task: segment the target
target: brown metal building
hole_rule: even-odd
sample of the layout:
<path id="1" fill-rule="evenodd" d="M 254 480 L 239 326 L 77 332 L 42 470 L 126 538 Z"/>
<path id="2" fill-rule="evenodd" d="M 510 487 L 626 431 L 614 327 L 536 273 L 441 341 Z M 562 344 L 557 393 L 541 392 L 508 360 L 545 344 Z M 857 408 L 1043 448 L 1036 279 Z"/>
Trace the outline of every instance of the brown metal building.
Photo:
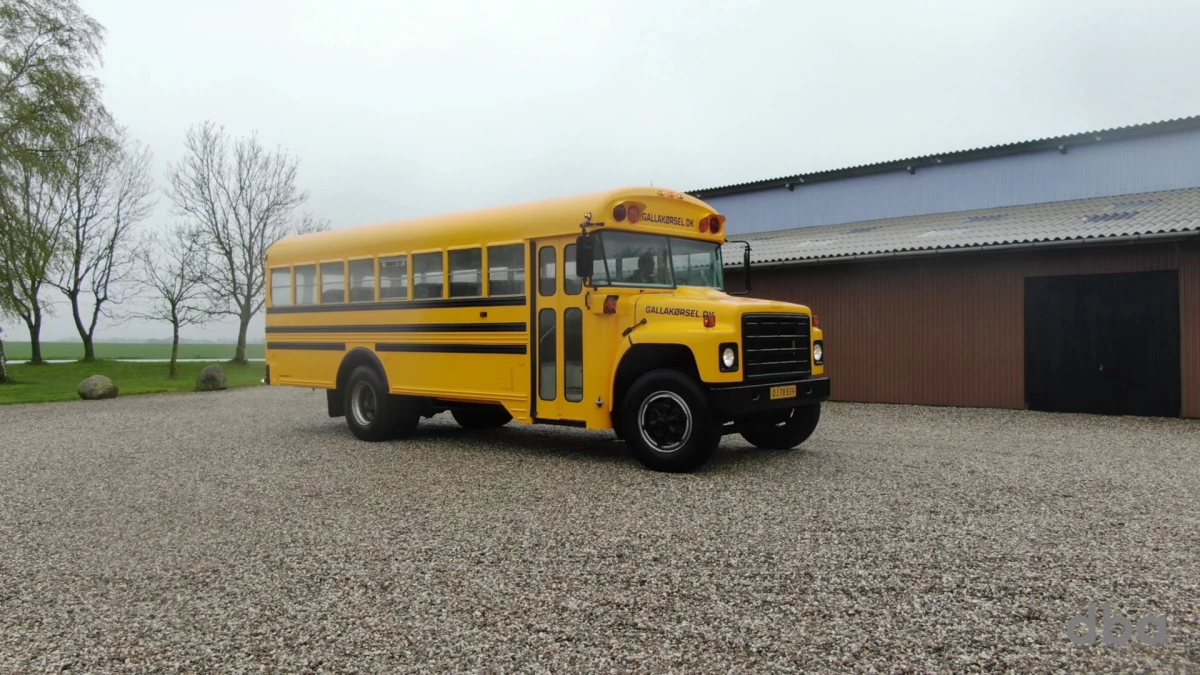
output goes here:
<path id="1" fill-rule="evenodd" d="M 1033 409 L 1064 412 L 1200 417 L 1200 236 L 1200 188 L 1093 199 L 782 230 L 743 236 L 753 248 L 752 295 L 810 305 L 826 333 L 826 353 L 834 400 Z M 728 270 L 727 286 L 734 290 L 743 284 L 738 264 Z M 729 244 L 728 259 L 738 261 L 737 244 Z"/>

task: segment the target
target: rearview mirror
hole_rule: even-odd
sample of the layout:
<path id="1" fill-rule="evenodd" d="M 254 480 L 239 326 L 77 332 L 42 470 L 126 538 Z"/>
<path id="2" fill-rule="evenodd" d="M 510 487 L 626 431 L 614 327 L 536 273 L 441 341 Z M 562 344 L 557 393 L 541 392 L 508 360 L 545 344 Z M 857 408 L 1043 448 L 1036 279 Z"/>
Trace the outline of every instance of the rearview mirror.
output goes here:
<path id="1" fill-rule="evenodd" d="M 594 268 L 594 241 L 592 237 L 588 235 L 580 235 L 576 241 L 576 277 L 583 279 L 589 279 L 593 276 Z"/>
<path id="2" fill-rule="evenodd" d="M 746 295 L 750 293 L 752 289 L 751 276 L 751 247 L 749 241 L 730 241 L 726 243 L 739 243 L 744 245 L 743 266 L 742 270 L 743 272 L 744 290 L 737 292 L 727 292 L 731 295 Z"/>

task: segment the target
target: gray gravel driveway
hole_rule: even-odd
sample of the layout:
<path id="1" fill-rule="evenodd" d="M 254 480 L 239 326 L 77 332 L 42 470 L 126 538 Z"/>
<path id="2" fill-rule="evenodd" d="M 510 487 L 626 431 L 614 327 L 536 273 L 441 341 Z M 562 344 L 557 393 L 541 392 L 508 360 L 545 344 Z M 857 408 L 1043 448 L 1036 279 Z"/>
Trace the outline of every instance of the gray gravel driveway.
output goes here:
<path id="1" fill-rule="evenodd" d="M 268 671 L 779 672 L 1200 672 L 1200 422 L 1104 418 L 1005 411 L 829 404 L 821 428 L 801 451 L 763 453 L 730 436 L 709 469 L 689 476 L 644 471 L 608 433 L 512 425 L 499 431 L 468 434 L 443 417 L 425 423 L 414 440 L 374 445 L 354 441 L 342 421 L 325 417 L 321 391 L 261 388 L 209 394 L 134 397 L 109 401 L 0 407 L 0 671 Z M 1091 602 L 1108 602 L 1128 617 L 1167 616 L 1168 644 L 1079 647 L 1066 639 L 1066 622 Z"/>

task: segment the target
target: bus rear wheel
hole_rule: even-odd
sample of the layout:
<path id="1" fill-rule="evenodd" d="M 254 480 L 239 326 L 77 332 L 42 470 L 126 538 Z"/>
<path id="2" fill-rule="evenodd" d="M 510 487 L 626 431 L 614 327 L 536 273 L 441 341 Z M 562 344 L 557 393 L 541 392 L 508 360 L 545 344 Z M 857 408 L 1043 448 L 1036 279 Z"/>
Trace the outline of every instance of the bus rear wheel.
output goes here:
<path id="1" fill-rule="evenodd" d="M 796 407 L 749 422 L 740 428 L 740 432 L 744 439 L 759 449 L 774 450 L 787 450 L 797 447 L 809 438 L 818 426 L 821 408 L 819 403 Z"/>
<path id="2" fill-rule="evenodd" d="M 383 379 L 373 367 L 361 366 L 352 372 L 346 383 L 344 404 L 345 414 L 350 430 L 359 440 L 375 442 L 408 436 L 414 431 L 420 419 L 419 408 L 413 400 L 407 397 L 389 394 Z"/>
<path id="3" fill-rule="evenodd" d="M 466 429 L 485 429 L 501 427 L 509 423 L 514 417 L 502 406 L 491 407 L 466 409 L 456 409 L 451 411 L 451 415 L 460 426 Z"/>
<path id="4" fill-rule="evenodd" d="M 649 469 L 667 472 L 689 472 L 698 468 L 709 460 L 719 445 L 721 434 L 705 413 L 705 395 L 693 379 L 676 370 L 660 369 L 645 374 L 636 380 L 623 398 L 619 429 L 636 459 Z"/>

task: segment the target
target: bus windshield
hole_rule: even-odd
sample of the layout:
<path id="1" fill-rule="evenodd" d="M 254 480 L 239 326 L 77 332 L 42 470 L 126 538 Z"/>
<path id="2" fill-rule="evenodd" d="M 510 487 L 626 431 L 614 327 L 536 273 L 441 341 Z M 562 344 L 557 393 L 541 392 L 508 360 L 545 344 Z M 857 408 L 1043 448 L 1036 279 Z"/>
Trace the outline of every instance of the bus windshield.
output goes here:
<path id="1" fill-rule="evenodd" d="M 605 231 L 597 234 L 593 282 L 597 286 L 627 286 L 671 288 L 681 286 L 706 287 L 724 291 L 723 271 L 720 244 L 677 237 L 615 231 Z"/>

